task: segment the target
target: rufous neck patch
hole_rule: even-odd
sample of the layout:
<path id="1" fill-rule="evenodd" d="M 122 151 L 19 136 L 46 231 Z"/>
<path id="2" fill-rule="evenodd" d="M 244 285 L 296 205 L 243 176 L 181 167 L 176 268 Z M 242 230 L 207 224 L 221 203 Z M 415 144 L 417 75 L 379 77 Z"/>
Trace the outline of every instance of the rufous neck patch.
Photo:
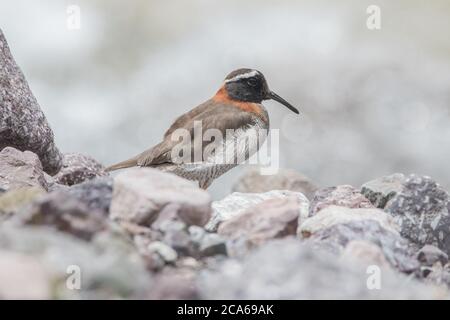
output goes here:
<path id="1" fill-rule="evenodd" d="M 231 105 L 247 112 L 252 112 L 260 116 L 264 114 L 263 113 L 262 109 L 258 103 L 239 101 L 231 98 L 227 92 L 224 86 L 222 86 L 218 91 L 213 98 L 214 101 L 220 103 Z"/>

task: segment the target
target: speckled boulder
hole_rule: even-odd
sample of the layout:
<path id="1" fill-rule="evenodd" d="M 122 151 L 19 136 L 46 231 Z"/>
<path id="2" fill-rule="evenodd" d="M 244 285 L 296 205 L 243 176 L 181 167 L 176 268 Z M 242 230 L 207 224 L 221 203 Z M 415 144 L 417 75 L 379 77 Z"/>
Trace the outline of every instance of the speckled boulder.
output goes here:
<path id="1" fill-rule="evenodd" d="M 70 186 L 92 179 L 96 177 L 106 176 L 103 165 L 93 158 L 89 156 L 77 153 L 67 153 L 63 155 L 62 168 L 54 178 L 55 182 L 61 184 Z"/>
<path id="2" fill-rule="evenodd" d="M 450 227 L 449 196 L 447 192 L 438 184 L 429 177 L 425 176 L 410 175 L 407 180 L 403 185 L 402 191 L 395 196 L 388 204 L 385 209 L 389 213 L 390 213 L 401 227 L 401 235 L 421 247 L 427 244 L 436 246 L 447 254 L 450 254 Z"/>
<path id="3" fill-rule="evenodd" d="M 6 40 L 0 29 L 0 150 L 8 146 L 11 146 L 20 150 L 29 150 L 37 154 L 45 171 L 50 174 L 55 174 L 60 170 L 62 157 L 54 142 L 54 138 L 53 133 L 45 117 L 29 87 L 23 74 L 15 62 L 12 56 Z"/>

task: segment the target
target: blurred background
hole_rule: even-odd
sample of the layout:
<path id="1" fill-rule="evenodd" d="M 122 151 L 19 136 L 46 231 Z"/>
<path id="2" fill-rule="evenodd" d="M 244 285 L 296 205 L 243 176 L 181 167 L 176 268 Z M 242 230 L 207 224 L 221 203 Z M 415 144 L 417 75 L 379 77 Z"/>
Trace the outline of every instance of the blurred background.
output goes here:
<path id="1" fill-rule="evenodd" d="M 55 134 L 57 144 L 63 152 L 79 152 L 91 155 L 106 165 L 128 158 L 159 142 L 165 130 L 177 116 L 209 98 L 216 92 L 226 74 L 239 67 L 257 68 L 265 74 L 271 88 L 303 111 L 300 118 L 274 102 L 265 102 L 271 118 L 271 127 L 280 129 L 280 167 L 292 168 L 304 173 L 321 185 L 350 184 L 357 186 L 373 178 L 395 172 L 428 174 L 450 189 L 450 2 L 446 0 L 349 1 L 241 0 L 214 1 L 210 0 L 173 0 L 169 1 L 129 0 L 70 0 L 1 0 L 0 5 L 0 23 L 16 60 L 21 67 Z M 215 199 L 226 195 L 243 168 L 237 168 L 215 181 L 210 189 Z M 369 30 L 366 25 L 368 5 L 378 5 L 381 10 L 381 30 Z M 80 8 L 80 28 L 74 30 L 67 27 L 68 9 L 72 4 Z"/>

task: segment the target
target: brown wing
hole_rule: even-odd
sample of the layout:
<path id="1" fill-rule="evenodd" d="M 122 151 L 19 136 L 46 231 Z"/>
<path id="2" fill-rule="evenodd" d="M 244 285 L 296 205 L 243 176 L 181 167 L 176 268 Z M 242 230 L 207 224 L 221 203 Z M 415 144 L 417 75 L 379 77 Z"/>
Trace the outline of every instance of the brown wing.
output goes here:
<path id="1" fill-rule="evenodd" d="M 172 139 L 174 131 L 179 128 L 186 129 L 189 134 L 190 139 L 183 143 L 191 145 L 191 153 L 193 155 L 194 141 L 199 141 L 202 143 L 201 150 L 211 143 L 218 143 L 221 141 L 203 141 L 203 137 L 194 137 L 200 132 L 194 129 L 195 121 L 201 121 L 202 133 L 209 129 L 215 129 L 219 130 L 224 138 L 227 129 L 232 129 L 236 130 L 243 127 L 249 126 L 255 123 L 256 119 L 253 114 L 228 105 L 214 103 L 214 107 L 208 108 L 206 107 L 212 104 L 211 99 L 190 112 L 179 117 L 166 133 L 163 141 L 154 147 L 140 154 L 137 159 L 137 165 L 142 166 L 147 166 L 156 165 L 164 163 L 172 163 L 172 149 L 176 146 L 181 147 L 181 140 Z"/>

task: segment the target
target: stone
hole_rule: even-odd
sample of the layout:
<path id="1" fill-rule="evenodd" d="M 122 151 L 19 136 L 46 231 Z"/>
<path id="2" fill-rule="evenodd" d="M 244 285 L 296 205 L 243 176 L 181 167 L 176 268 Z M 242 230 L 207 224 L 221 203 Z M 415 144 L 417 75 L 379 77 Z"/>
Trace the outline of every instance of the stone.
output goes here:
<path id="1" fill-rule="evenodd" d="M 189 225 L 203 225 L 209 220 L 211 212 L 211 202 L 209 194 L 204 190 L 197 188 L 189 181 L 172 174 L 162 172 L 156 169 L 148 168 L 132 168 L 117 175 L 114 180 L 113 192 L 113 196 L 110 209 L 110 217 L 115 220 L 123 220 L 148 226 L 156 219 L 162 210 L 172 211 L 176 212 L 179 217 Z"/>
<path id="2" fill-rule="evenodd" d="M 358 260 L 366 265 L 375 265 L 379 267 L 384 268 L 391 267 L 385 256 L 381 248 L 373 243 L 363 240 L 352 240 L 348 242 L 343 251 L 341 257 L 348 260 L 352 259 L 356 259 Z"/>
<path id="3" fill-rule="evenodd" d="M 370 201 L 365 197 L 356 189 L 349 185 L 340 185 L 338 186 L 325 188 L 321 189 L 316 192 L 312 201 L 311 200 L 309 216 L 312 216 L 321 210 L 328 206 L 333 205 L 345 207 L 350 208 L 374 208 Z"/>
<path id="4" fill-rule="evenodd" d="M 382 209 L 385 207 L 389 200 L 390 200 L 403 189 L 403 184 L 406 179 L 404 175 L 400 173 L 396 173 L 391 175 L 375 179 L 368 182 L 362 185 L 361 189 L 361 193 L 376 207 Z"/>
<path id="5" fill-rule="evenodd" d="M 173 263 L 177 260 L 178 256 L 176 251 L 162 242 L 158 241 L 153 241 L 147 246 L 147 250 L 152 254 L 157 254 L 167 263 Z"/>
<path id="6" fill-rule="evenodd" d="M 98 177 L 73 186 L 69 188 L 65 188 L 64 190 L 73 197 L 77 199 L 87 205 L 90 210 L 98 210 L 102 212 L 106 216 L 110 215 L 109 214 L 110 205 L 112 200 L 113 180 L 111 177 Z"/>
<path id="7" fill-rule="evenodd" d="M 52 299 L 51 293 L 52 287 L 51 278 L 40 261 L 34 257 L 19 253 L 8 251 L 0 250 L 0 299 L 4 300 L 27 299 L 37 300 L 38 299 Z"/>
<path id="8" fill-rule="evenodd" d="M 255 299 L 269 300 L 284 299 L 445 299 L 449 297 L 448 292 L 440 288 L 424 284 L 388 269 L 382 271 L 379 289 L 369 290 L 368 283 L 369 272 L 366 265 L 336 258 L 328 253 L 316 250 L 295 239 L 285 238 L 272 241 L 256 249 L 241 260 L 229 259 L 225 261 L 215 270 L 205 270 L 201 272 L 196 281 L 200 299 L 236 299 L 240 300 Z"/>
<path id="9" fill-rule="evenodd" d="M 104 166 L 97 161 L 93 158 L 89 156 L 77 153 L 66 153 L 63 155 L 62 166 L 60 170 L 54 177 L 56 183 L 64 185 L 72 186 L 93 178 L 106 176 L 107 174 L 104 170 Z"/>
<path id="10" fill-rule="evenodd" d="M 438 184 L 429 177 L 425 176 L 410 175 L 404 183 L 402 191 L 397 194 L 388 204 L 384 210 L 390 213 L 401 227 L 401 235 L 421 247 L 427 244 L 436 246 L 447 254 L 450 254 L 450 227 L 449 196 L 447 192 Z"/>
<path id="11" fill-rule="evenodd" d="M 62 157 L 54 141 L 54 135 L 36 99 L 32 93 L 22 72 L 12 57 L 8 44 L 2 31 L 0 29 L 0 150 L 10 146 L 22 151 L 28 150 L 36 154 L 39 158 L 42 164 L 44 171 L 52 175 L 57 173 L 61 166 L 61 161 Z"/>
<path id="12" fill-rule="evenodd" d="M 72 197 L 64 192 L 54 192 L 43 196 L 38 199 L 13 218 L 13 222 L 20 225 L 42 225 L 51 226 L 61 231 L 66 232 L 85 240 L 89 240 L 97 233 L 103 230 L 106 230 L 108 226 L 106 220 L 102 214 L 96 211 L 92 211 L 83 203 Z"/>
<path id="13" fill-rule="evenodd" d="M 418 270 L 419 264 L 414 256 L 416 248 L 410 246 L 407 240 L 395 233 L 382 227 L 378 221 L 374 220 L 361 220 L 335 224 L 330 227 L 320 230 L 304 240 L 317 250 L 321 250 L 340 255 L 342 254 L 348 244 L 352 241 L 364 241 L 372 243 L 380 247 L 385 257 L 393 268 L 405 273 L 412 273 Z"/>
<path id="14" fill-rule="evenodd" d="M 261 168 L 252 168 L 247 170 L 243 174 L 234 185 L 232 190 L 233 192 L 248 193 L 261 193 L 268 192 L 272 190 L 286 190 L 299 192 L 305 195 L 308 199 L 312 199 L 315 192 L 318 188 L 316 184 L 311 179 L 300 173 L 294 170 L 288 169 L 279 169 L 276 174 L 266 175 L 262 175 L 260 172 Z"/>
<path id="15" fill-rule="evenodd" d="M 443 266 L 444 265 L 448 262 L 448 255 L 446 254 L 438 248 L 434 246 L 428 245 L 426 245 L 420 249 L 417 253 L 417 260 L 424 266 L 433 266 L 436 262 L 440 262 Z"/>
<path id="16" fill-rule="evenodd" d="M 301 200 L 297 197 L 292 197 L 269 199 L 249 208 L 244 212 L 225 221 L 218 227 L 218 233 L 228 240 L 227 245 L 231 256 L 237 256 L 245 254 L 251 249 L 273 239 L 296 234 L 299 222 L 302 205 Z M 307 215 L 307 205 L 303 208 Z"/>
<path id="17" fill-rule="evenodd" d="M 400 231 L 399 227 L 391 216 L 383 211 L 375 208 L 363 209 L 354 209 L 346 207 L 332 205 L 321 210 L 313 216 L 305 220 L 300 226 L 299 231 L 302 237 L 307 237 L 323 229 L 329 228 L 334 225 L 339 224 L 356 221 L 371 220 L 378 222 L 380 226 L 396 234 Z"/>
<path id="18" fill-rule="evenodd" d="M 152 285 L 152 277 L 147 271 L 143 260 L 132 246 L 128 246 L 123 240 L 112 241 L 111 235 L 106 238 L 107 241 L 99 241 L 100 234 L 89 243 L 65 233 L 39 226 L 25 227 L 0 226 L 0 247 L 6 251 L 28 256 L 39 262 L 50 278 L 49 284 L 51 288 L 52 299 L 136 299 L 142 299 L 147 296 Z M 81 274 L 80 290 L 72 289 L 67 285 L 77 274 Z M 24 290 L 35 290 L 32 288 L 24 288 Z"/>
<path id="19" fill-rule="evenodd" d="M 200 227 L 196 226 L 190 226 L 188 230 L 196 252 L 195 256 L 198 258 L 202 258 L 210 256 L 219 255 L 227 255 L 227 251 L 226 240 L 221 236 L 215 233 L 211 233 Z"/>
<path id="20" fill-rule="evenodd" d="M 302 206 L 300 212 L 302 213 L 308 210 L 309 202 L 305 196 L 301 193 L 284 190 L 274 190 L 263 193 L 244 193 L 234 192 L 223 199 L 212 203 L 213 213 L 211 218 L 208 222 L 205 227 L 206 230 L 213 232 L 217 231 L 219 226 L 222 222 L 239 215 L 249 208 L 266 200 L 278 198 L 283 198 L 291 196 L 298 198 Z"/>
<path id="21" fill-rule="evenodd" d="M 20 151 L 11 147 L 7 147 L 0 151 L 0 186 L 5 190 L 10 190 L 25 187 L 40 187 L 46 190 L 48 187 L 44 175 L 41 163 L 36 155 L 29 151 Z"/>
<path id="22" fill-rule="evenodd" d="M 44 195 L 45 191 L 39 187 L 25 187 L 17 189 L 11 190 L 0 195 L 0 222 L 14 215 L 18 212 L 24 207 L 30 204 L 39 197 Z"/>

